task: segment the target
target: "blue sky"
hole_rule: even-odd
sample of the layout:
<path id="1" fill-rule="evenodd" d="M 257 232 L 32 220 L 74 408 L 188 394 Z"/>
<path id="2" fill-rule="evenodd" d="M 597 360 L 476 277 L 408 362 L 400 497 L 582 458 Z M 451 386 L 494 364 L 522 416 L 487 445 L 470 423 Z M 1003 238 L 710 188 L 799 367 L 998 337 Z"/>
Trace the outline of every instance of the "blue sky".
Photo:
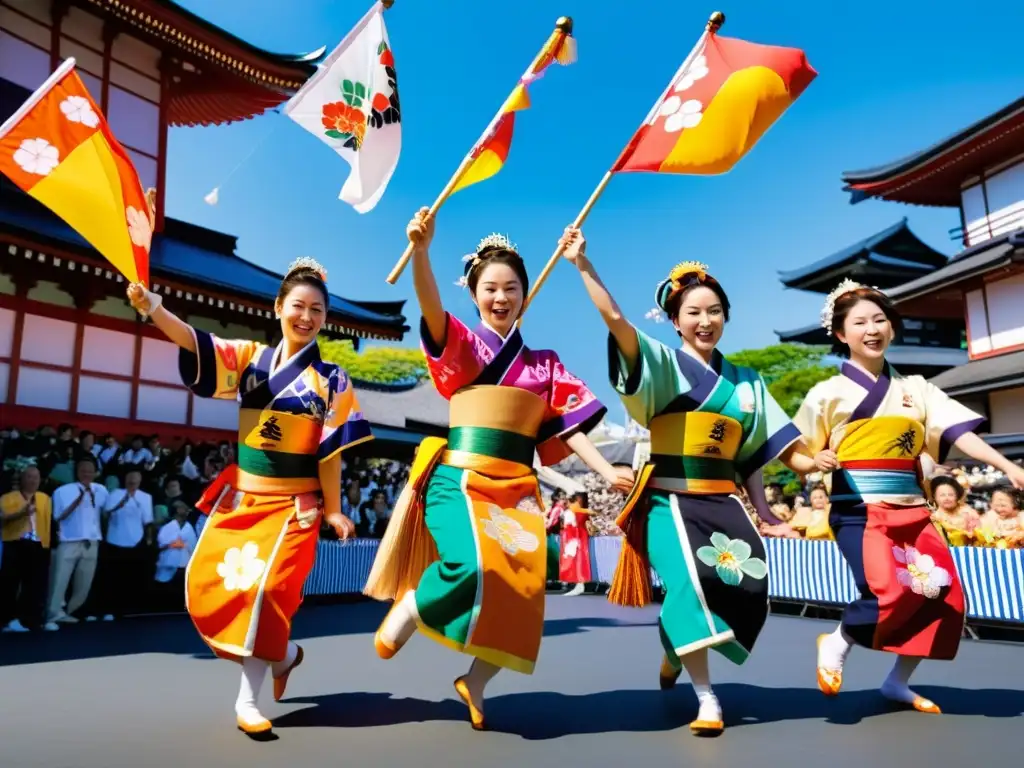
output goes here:
<path id="1" fill-rule="evenodd" d="M 507 233 L 518 244 L 533 277 L 540 272 L 564 226 L 571 221 L 695 42 L 711 10 L 722 9 L 728 16 L 722 35 L 803 48 L 820 76 L 733 172 L 717 178 L 629 174 L 614 178 L 585 227 L 591 258 L 632 322 L 668 342 L 675 342 L 671 327 L 645 321 L 655 285 L 675 263 L 689 258 L 705 261 L 729 292 L 735 310 L 721 346 L 725 353 L 775 343 L 774 330 L 806 325 L 817 318 L 821 297 L 782 289 L 776 273 L 814 261 L 907 216 L 914 231 L 934 248 L 951 255 L 957 248 L 946 233 L 959 224 L 957 211 L 872 202 L 850 206 L 839 181 L 841 172 L 879 165 L 923 148 L 1020 96 L 1024 80 L 1019 31 L 1024 25 L 1024 5 L 1015 0 L 992 0 L 981 14 L 944 0 L 863 1 L 855 4 L 734 0 L 726 6 L 664 0 L 635 4 L 597 0 L 525 0 L 495 5 L 468 0 L 397 0 L 386 19 L 398 69 L 403 111 L 403 154 L 390 187 L 376 210 L 362 216 L 337 199 L 349 167 L 325 145 L 280 114 L 226 126 L 172 129 L 169 144 L 167 214 L 239 237 L 240 256 L 279 271 L 298 255 L 312 255 L 328 267 L 333 292 L 360 299 L 406 298 L 410 326 L 418 328 L 418 313 L 409 272 L 393 287 L 383 281 L 405 246 L 404 226 L 417 207 L 430 204 L 562 14 L 574 17 L 580 58 L 571 68 L 553 68 L 531 90 L 533 107 L 518 120 L 511 155 L 498 176 L 453 196 L 440 213 L 432 254 L 446 308 L 467 320 L 474 318 L 470 298 L 453 283 L 461 273 L 461 256 L 492 230 Z M 335 46 L 370 4 L 332 0 L 178 0 L 196 13 L 265 49 L 294 53 Z M 557 349 L 566 365 L 589 383 L 619 422 L 623 413 L 606 380 L 604 329 L 573 268 L 564 262 L 556 269 L 528 313 L 523 329 L 528 345 Z M 202 196 L 222 183 L 219 206 L 206 206 Z"/>

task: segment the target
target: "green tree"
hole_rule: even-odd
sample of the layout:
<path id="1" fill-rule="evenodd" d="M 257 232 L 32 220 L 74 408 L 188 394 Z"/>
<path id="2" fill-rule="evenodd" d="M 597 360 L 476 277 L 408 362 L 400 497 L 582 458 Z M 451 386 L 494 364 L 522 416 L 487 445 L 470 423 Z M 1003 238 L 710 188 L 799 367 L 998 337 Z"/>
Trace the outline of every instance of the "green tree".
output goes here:
<path id="1" fill-rule="evenodd" d="M 784 343 L 770 346 L 761 349 L 745 350 L 726 356 L 733 364 L 748 367 L 758 371 L 764 379 L 771 394 L 790 417 L 794 416 L 807 393 L 814 385 L 836 374 L 837 370 L 834 366 L 822 364 L 829 351 L 826 347 Z"/>
<path id="2" fill-rule="evenodd" d="M 331 340 L 320 338 L 319 343 L 322 359 L 341 365 L 353 379 L 382 384 L 401 384 L 422 381 L 428 374 L 425 358 L 421 350 L 413 348 L 402 348 L 378 346 L 365 347 L 362 351 L 356 352 L 351 341 L 343 340 Z"/>

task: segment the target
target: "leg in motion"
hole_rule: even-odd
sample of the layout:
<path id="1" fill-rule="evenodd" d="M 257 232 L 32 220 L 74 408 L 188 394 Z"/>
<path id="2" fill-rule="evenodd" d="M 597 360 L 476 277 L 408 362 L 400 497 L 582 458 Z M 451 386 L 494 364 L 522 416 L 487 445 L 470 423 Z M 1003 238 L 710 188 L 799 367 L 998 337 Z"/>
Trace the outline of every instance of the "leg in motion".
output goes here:
<path id="1" fill-rule="evenodd" d="M 460 697 L 467 705 L 470 711 L 471 724 L 474 730 L 484 730 L 486 726 L 483 711 L 485 685 L 499 672 L 500 668 L 494 665 L 477 658 L 473 662 L 467 674 L 457 679 L 454 684 L 456 691 Z"/>
<path id="2" fill-rule="evenodd" d="M 915 693 L 908 685 L 911 676 L 921 661 L 921 657 L 899 656 L 889 674 L 880 689 L 883 696 L 893 701 L 910 705 L 919 711 L 931 714 L 941 714 L 940 708 L 931 701 Z"/>
<path id="3" fill-rule="evenodd" d="M 415 632 L 419 618 L 416 602 L 416 595 L 415 590 L 410 590 L 399 600 L 395 602 L 377 631 L 374 640 L 375 647 L 379 656 L 384 659 L 390 659 L 399 651 Z"/>
<path id="4" fill-rule="evenodd" d="M 696 735 L 703 736 L 720 734 L 724 728 L 721 707 L 711 685 L 708 661 L 708 651 L 706 647 L 679 658 L 682 664 L 690 678 L 699 706 L 697 718 L 689 724 L 691 731 Z"/>
<path id="5" fill-rule="evenodd" d="M 833 633 L 820 635 L 817 642 L 818 649 L 817 658 L 817 677 L 819 689 L 827 696 L 834 696 L 838 694 L 842 686 L 843 678 L 843 669 L 846 658 L 854 642 L 840 624 Z"/>
<path id="6" fill-rule="evenodd" d="M 257 705 L 260 690 L 270 667 L 270 663 L 253 657 L 244 657 L 241 664 L 242 672 L 240 688 L 235 707 L 238 728 L 249 735 L 264 733 L 271 729 L 271 723 L 260 712 Z"/>
<path id="7" fill-rule="evenodd" d="M 289 640 L 285 658 L 280 661 L 272 663 L 272 674 L 274 682 L 274 701 L 280 701 L 284 696 L 289 676 L 291 672 L 304 661 L 304 653 L 302 647 Z"/>

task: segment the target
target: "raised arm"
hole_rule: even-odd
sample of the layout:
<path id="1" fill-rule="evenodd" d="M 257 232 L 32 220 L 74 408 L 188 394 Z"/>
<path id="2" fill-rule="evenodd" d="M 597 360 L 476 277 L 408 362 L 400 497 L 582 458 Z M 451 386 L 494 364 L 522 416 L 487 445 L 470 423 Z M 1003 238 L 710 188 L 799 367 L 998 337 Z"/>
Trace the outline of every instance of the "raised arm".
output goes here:
<path id="1" fill-rule="evenodd" d="M 430 216 L 428 208 L 421 208 L 407 227 L 407 237 L 414 247 L 412 260 L 414 285 L 420 307 L 422 318 L 432 341 L 439 350 L 445 347 L 447 325 L 446 316 L 429 258 L 429 248 L 434 232 L 434 218 Z"/>
<path id="2" fill-rule="evenodd" d="M 987 444 L 975 432 L 967 432 L 955 440 L 954 444 L 956 448 L 971 458 L 990 465 L 1004 472 L 1009 480 L 1015 488 L 1020 489 L 1024 488 L 1024 468 L 1020 467 Z"/>
<path id="3" fill-rule="evenodd" d="M 162 306 L 162 297 L 147 290 L 141 283 L 134 283 L 128 286 L 127 293 L 130 304 L 142 315 L 150 317 L 155 325 L 170 341 L 192 353 L 196 352 L 195 336 L 190 325 Z"/>
<path id="4" fill-rule="evenodd" d="M 565 243 L 564 256 L 569 262 L 575 264 L 580 274 L 587 292 L 610 331 L 630 370 L 634 369 L 638 362 L 640 351 L 636 330 L 630 322 L 625 318 L 617 304 L 599 277 L 594 267 L 585 254 L 586 240 L 580 230 L 570 227 L 565 230 L 561 243 Z"/>

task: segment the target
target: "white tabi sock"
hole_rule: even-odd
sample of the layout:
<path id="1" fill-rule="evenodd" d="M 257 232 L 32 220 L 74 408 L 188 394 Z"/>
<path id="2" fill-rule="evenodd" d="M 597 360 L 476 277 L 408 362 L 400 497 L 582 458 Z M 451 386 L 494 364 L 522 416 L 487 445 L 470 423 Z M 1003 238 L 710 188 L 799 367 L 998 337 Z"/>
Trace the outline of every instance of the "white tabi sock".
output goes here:
<path id="1" fill-rule="evenodd" d="M 854 643 L 853 639 L 844 631 L 843 626 L 839 625 L 834 632 L 827 635 L 821 643 L 818 656 L 818 666 L 824 669 L 838 672 L 842 671 L 848 654 Z"/>
<path id="2" fill-rule="evenodd" d="M 389 646 L 393 648 L 398 648 L 404 645 L 415 632 L 419 618 L 414 590 L 409 590 L 389 614 L 380 630 L 381 639 Z"/>
<path id="3" fill-rule="evenodd" d="M 880 688 L 882 695 L 891 700 L 909 704 L 913 704 L 918 695 L 911 690 L 908 684 L 910 678 L 922 659 L 918 657 L 900 656 Z"/>
<path id="4" fill-rule="evenodd" d="M 275 678 L 279 678 L 287 672 L 297 657 L 298 653 L 298 647 L 294 642 L 289 641 L 287 647 L 285 658 L 283 660 L 272 663 L 272 673 Z"/>
<path id="5" fill-rule="evenodd" d="M 242 661 L 242 672 L 240 688 L 235 707 L 237 716 L 248 723 L 255 724 L 265 719 L 258 709 L 257 702 L 260 690 L 270 667 L 270 663 L 266 661 L 252 657 L 245 657 Z"/>
<path id="6" fill-rule="evenodd" d="M 722 720 L 722 714 L 720 704 L 712 689 L 708 661 L 708 650 L 704 648 L 679 658 L 690 679 L 699 704 L 697 720 L 712 722 L 718 722 Z"/>
<path id="7" fill-rule="evenodd" d="M 483 710 L 484 690 L 488 682 L 500 671 L 499 667 L 476 657 L 467 673 L 463 678 L 469 690 L 472 699 L 479 709 Z"/>

